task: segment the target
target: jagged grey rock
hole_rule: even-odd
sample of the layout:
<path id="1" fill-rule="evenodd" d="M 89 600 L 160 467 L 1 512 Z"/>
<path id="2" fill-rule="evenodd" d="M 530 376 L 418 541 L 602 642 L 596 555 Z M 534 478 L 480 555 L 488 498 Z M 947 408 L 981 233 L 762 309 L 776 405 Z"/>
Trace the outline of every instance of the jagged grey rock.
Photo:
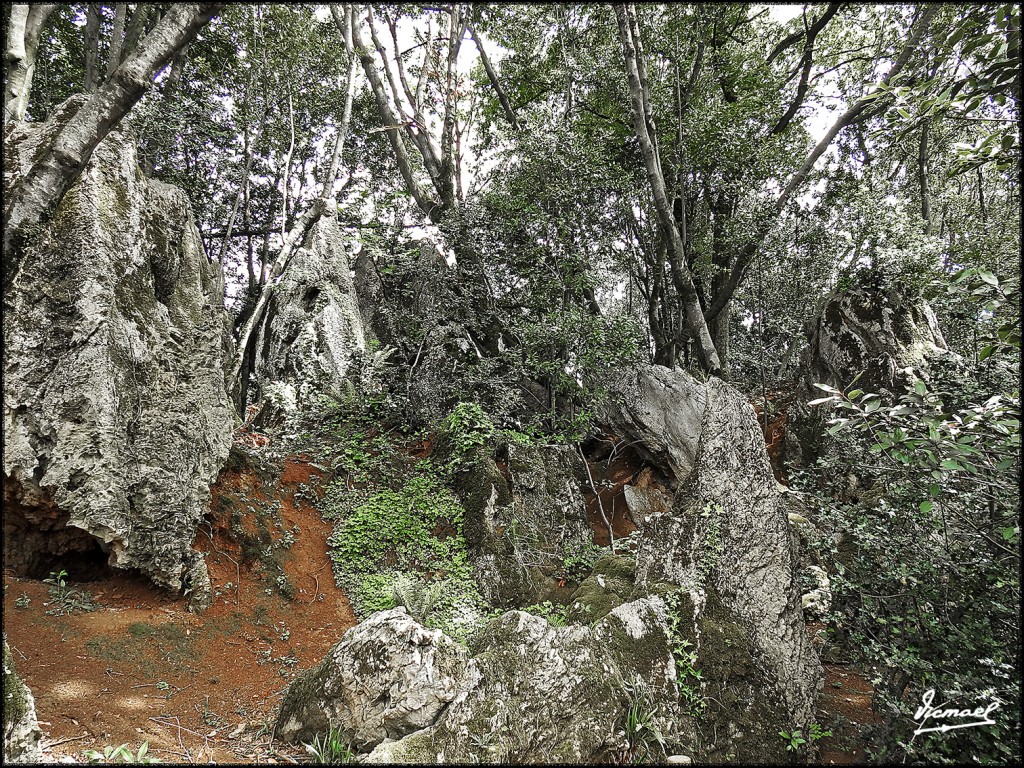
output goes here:
<path id="1" fill-rule="evenodd" d="M 858 286 L 830 295 L 810 325 L 809 344 L 802 355 L 799 369 L 803 385 L 813 397 L 820 397 L 820 390 L 812 388 L 815 382 L 841 388 L 848 386 L 856 375 L 863 372 L 856 386 L 866 391 L 876 392 L 900 384 L 905 368 L 926 366 L 930 360 L 951 355 L 940 330 L 936 315 L 924 298 L 907 294 L 898 288 L 876 289 Z"/>
<path id="2" fill-rule="evenodd" d="M 593 629 L 579 625 L 552 627 L 543 618 L 513 610 L 489 623 L 476 645 L 472 663 L 478 673 L 475 684 L 449 706 L 434 725 L 395 742 L 381 744 L 363 760 L 367 763 L 447 763 L 488 762 L 585 764 L 628 751 L 629 745 L 622 727 L 627 709 L 641 686 L 658 698 L 654 713 L 669 739 L 676 737 L 683 724 L 672 704 L 679 697 L 675 685 L 675 666 L 669 648 L 664 604 L 657 597 L 618 607 Z"/>
<path id="3" fill-rule="evenodd" d="M 507 446 L 507 481 L 488 452 L 477 451 L 473 466 L 465 471 L 457 483 L 460 496 L 466 509 L 465 532 L 475 580 L 483 596 L 494 605 L 505 608 L 522 607 L 547 599 L 549 588 L 558 581 L 554 577 L 564 569 L 566 558 L 581 555 L 592 539 L 581 489 L 587 473 L 583 459 L 572 446 L 526 446 L 512 443 Z"/>
<path id="4" fill-rule="evenodd" d="M 605 383 L 613 396 L 600 407 L 597 420 L 619 435 L 631 435 L 636 442 L 633 446 L 641 456 L 654 465 L 669 470 L 677 481 L 689 475 L 694 465 L 703 417 L 707 407 L 706 390 L 689 376 L 679 376 L 680 372 L 658 365 L 619 370 L 611 373 Z"/>
<path id="5" fill-rule="evenodd" d="M 128 133 L 113 132 L 101 143 L 78 181 L 68 192 L 50 220 L 19 253 L 4 278 L 4 429 L 5 563 L 22 572 L 45 567 L 48 559 L 66 552 L 101 547 L 115 567 L 137 569 L 171 590 L 204 582 L 205 563 L 192 549 L 196 528 L 208 506 L 210 488 L 229 452 L 233 419 L 224 384 L 224 361 L 229 351 L 218 269 L 208 262 L 184 191 L 143 176 L 137 164 L 135 142 Z M 5 171 L 21 172 L 48 125 L 15 125 L 5 141 Z"/>
<path id="6" fill-rule="evenodd" d="M 470 666 L 468 651 L 438 630 L 425 629 L 401 607 L 375 614 L 349 631 L 317 667 L 304 673 L 290 686 L 282 703 L 276 727 L 276 737 L 288 740 L 311 740 L 331 725 L 341 732 L 342 739 L 366 751 L 386 740 L 394 740 L 433 724 L 444 707 L 454 701 L 476 682 L 476 670 Z"/>
<path id="7" fill-rule="evenodd" d="M 822 384 L 839 389 L 855 388 L 868 392 L 898 392 L 907 388 L 918 375 L 926 377 L 936 364 L 958 367 L 962 360 L 947 348 L 934 312 L 924 297 L 907 294 L 898 287 L 882 288 L 857 285 L 827 296 L 820 310 L 807 325 L 808 344 L 801 355 L 796 374 L 797 400 L 788 408 L 788 430 L 783 446 L 783 461 L 792 467 L 806 464 L 827 452 L 826 423 L 831 414 L 830 408 L 809 406 L 810 401 L 826 396 L 815 384 Z"/>
<path id="8" fill-rule="evenodd" d="M 328 205 L 323 215 L 313 226 L 274 290 L 253 348 L 255 379 L 263 389 L 262 394 L 276 400 L 279 407 L 286 411 L 307 406 L 319 393 L 341 398 L 345 393 L 345 383 L 366 346 L 366 336 L 352 277 L 346 238 L 337 220 L 336 206 Z"/>
<path id="9" fill-rule="evenodd" d="M 38 726 L 33 697 L 30 690 L 16 674 L 9 646 L 4 636 L 2 653 L 3 673 L 3 754 L 4 764 L 13 763 L 37 763 L 42 761 L 42 752 L 40 743 L 42 734 Z"/>
<path id="10" fill-rule="evenodd" d="M 763 437 L 753 410 L 739 392 L 716 378 L 702 384 L 683 371 L 651 366 L 623 374 L 609 383 L 613 397 L 601 417 L 616 433 L 632 441 L 649 456 L 665 461 L 676 477 L 678 487 L 671 512 L 650 515 L 642 525 L 636 582 L 641 588 L 665 581 L 692 590 L 715 589 L 725 606 L 743 623 L 759 663 L 777 688 L 792 720 L 805 726 L 813 720 L 814 705 L 823 682 L 823 671 L 805 629 L 794 571 L 796 548 L 778 486 L 770 468 Z"/>

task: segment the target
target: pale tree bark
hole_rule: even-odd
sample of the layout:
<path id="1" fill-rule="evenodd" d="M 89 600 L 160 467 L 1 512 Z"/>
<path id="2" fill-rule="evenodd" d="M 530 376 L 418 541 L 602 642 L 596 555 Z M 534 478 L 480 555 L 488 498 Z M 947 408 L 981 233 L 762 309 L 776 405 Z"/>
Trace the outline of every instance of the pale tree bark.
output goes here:
<path id="1" fill-rule="evenodd" d="M 53 211 L 86 165 L 96 147 L 118 124 L 151 86 L 156 75 L 166 66 L 177 51 L 194 39 L 200 30 L 224 4 L 220 3 L 181 3 L 173 6 L 163 19 L 97 91 L 86 98 L 71 117 L 56 133 L 49 146 L 39 153 L 7 195 L 3 212 L 4 250 L 6 254 L 17 237 L 24 238 Z"/>
<path id="2" fill-rule="evenodd" d="M 102 5 L 95 3 L 88 3 L 86 12 L 85 39 L 84 87 L 86 92 L 95 92 L 100 82 L 99 65 L 98 60 L 101 14 Z"/>
<path id="3" fill-rule="evenodd" d="M 108 78 L 117 69 L 121 61 L 121 50 L 123 45 L 127 15 L 127 2 L 116 2 L 114 6 L 114 14 L 113 25 L 108 52 L 108 57 L 106 71 Z"/>
<path id="4" fill-rule="evenodd" d="M 519 131 L 521 127 L 514 110 L 511 105 L 486 52 L 472 24 L 468 24 L 467 28 L 479 52 L 484 69 L 501 106 L 506 118 L 515 131 Z"/>
<path id="5" fill-rule="evenodd" d="M 429 197 L 416 178 L 404 139 L 399 129 L 409 130 L 408 126 L 400 121 L 392 108 L 372 55 L 363 42 L 355 15 L 354 9 L 350 9 L 351 24 L 346 27 L 342 9 L 336 4 L 331 4 L 331 11 L 335 21 L 351 48 L 350 52 L 357 56 L 362 66 L 379 112 L 385 125 L 385 131 L 394 153 L 399 170 L 407 189 L 421 210 L 436 224 L 440 222 L 443 211 L 438 203 Z"/>
<path id="6" fill-rule="evenodd" d="M 147 25 L 151 17 L 157 10 L 155 6 L 145 3 L 137 3 L 125 30 L 124 38 L 119 51 L 119 63 L 132 54 L 145 34 Z"/>
<path id="7" fill-rule="evenodd" d="M 56 4 L 14 4 L 11 8 L 5 55 L 4 120 L 20 121 L 25 119 L 41 34 L 49 17 L 56 8 Z"/>
<path id="8" fill-rule="evenodd" d="M 639 36 L 636 32 L 634 20 L 635 12 L 632 6 L 616 5 L 615 9 L 627 75 L 635 134 L 639 140 L 649 182 L 651 186 L 661 234 L 668 248 L 673 281 L 683 303 L 688 323 L 696 344 L 696 350 L 703 368 L 714 374 L 720 370 L 720 361 L 703 314 L 692 275 L 687 265 L 682 239 L 675 221 L 667 194 L 662 168 L 659 160 L 648 91 L 644 87 L 645 77 L 641 77 L 642 50 L 638 49 Z"/>

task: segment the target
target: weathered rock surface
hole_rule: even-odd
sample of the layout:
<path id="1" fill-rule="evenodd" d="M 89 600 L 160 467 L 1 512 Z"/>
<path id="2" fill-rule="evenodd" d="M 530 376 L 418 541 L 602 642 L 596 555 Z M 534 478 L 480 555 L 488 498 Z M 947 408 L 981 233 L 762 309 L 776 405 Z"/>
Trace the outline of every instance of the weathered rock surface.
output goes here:
<path id="1" fill-rule="evenodd" d="M 483 596 L 494 605 L 505 608 L 522 607 L 547 599 L 555 576 L 563 571 L 566 559 L 581 554 L 592 539 L 581 489 L 586 471 L 582 456 L 571 446 L 526 446 L 510 443 L 507 447 L 507 481 L 492 457 L 484 451 L 478 452 L 474 466 L 464 472 L 459 482 L 460 496 L 466 509 L 465 530 L 469 553 L 474 565 L 474 578 Z"/>
<path id="2" fill-rule="evenodd" d="M 808 345 L 802 353 L 797 371 L 797 399 L 789 408 L 787 438 L 784 444 L 784 461 L 791 466 L 811 462 L 825 450 L 824 430 L 830 414 L 827 408 L 807 406 L 810 401 L 823 397 L 825 393 L 814 386 L 817 382 L 843 390 L 852 386 L 867 392 L 898 392 L 906 389 L 916 375 L 927 375 L 930 367 L 940 361 L 955 366 L 960 358 L 948 349 L 933 311 L 925 298 L 907 294 L 895 287 L 886 289 L 857 285 L 827 297 L 820 311 L 807 326 Z"/>
<path id="3" fill-rule="evenodd" d="M 375 692 L 388 690 L 397 674 L 418 686 L 413 690 L 401 687 L 397 700 L 425 702 L 421 710 L 408 713 L 406 720 L 425 726 L 395 741 L 381 740 L 363 761 L 371 763 L 559 762 L 580 764 L 629 751 L 623 727 L 627 709 L 642 688 L 650 698 L 659 724 L 670 739 L 684 732 L 688 741 L 693 735 L 688 722 L 678 714 L 675 665 L 670 648 L 665 604 L 657 597 L 619 606 L 593 628 L 583 626 L 551 627 L 545 619 L 515 610 L 491 621 L 474 644 L 474 655 L 458 676 L 439 674 L 404 675 L 400 670 L 366 662 L 360 667 L 361 677 L 349 681 L 349 691 L 359 685 L 367 694 L 348 693 L 344 700 L 335 696 L 331 708 L 292 708 L 291 701 L 318 695 L 313 676 L 304 676 L 288 689 L 277 734 L 293 739 L 306 727 L 325 730 L 328 723 L 348 729 L 354 720 L 374 721 L 380 726 L 379 705 L 374 703 Z M 352 631 L 316 671 L 317 680 L 340 679 L 354 658 L 379 658 L 376 653 L 342 652 L 353 635 L 365 634 L 361 625 Z M 378 628 L 395 621 L 395 610 L 375 615 L 365 623 Z M 395 653 L 379 656 L 393 665 L 405 663 Z M 280 725 L 291 718 L 304 724 L 285 728 Z M 433 706 L 442 690 L 446 707 Z M 427 663 L 413 660 L 414 671 L 425 669 Z M 398 637 L 398 648 L 406 647 L 405 641 Z M 425 633 L 420 627 L 409 633 Z"/>
<path id="4" fill-rule="evenodd" d="M 856 386 L 867 391 L 890 389 L 900 383 L 904 368 L 924 366 L 932 358 L 950 355 L 940 330 L 935 313 L 922 297 L 907 295 L 897 288 L 875 289 L 860 286 L 830 295 L 809 329 L 809 345 L 801 356 L 800 371 L 804 386 L 817 398 L 821 393 L 811 385 L 818 382 L 841 388 L 848 386 L 856 374 L 863 372 Z"/>
<path id="5" fill-rule="evenodd" d="M 807 725 L 813 717 L 814 704 L 823 682 L 822 667 L 806 633 L 794 571 L 796 547 L 753 409 L 739 392 L 715 378 L 703 384 L 683 372 L 655 366 L 623 374 L 611 384 L 614 398 L 601 416 L 606 423 L 653 458 L 668 462 L 679 487 L 670 512 L 649 515 L 642 525 L 637 577 L 639 589 L 664 581 L 698 592 L 712 588 L 745 628 L 758 663 L 778 690 L 787 713 L 798 724 Z"/>
<path id="6" fill-rule="evenodd" d="M 598 420 L 620 436 L 628 435 L 637 442 L 631 446 L 644 458 L 654 465 L 669 470 L 677 482 L 687 477 L 693 468 L 697 452 L 703 416 L 708 407 L 706 389 L 690 377 L 663 366 L 655 365 L 616 371 L 606 383 L 614 398 L 600 409 Z"/>
<path id="7" fill-rule="evenodd" d="M 134 141 L 128 134 L 113 132 L 100 144 L 82 175 L 61 202 L 52 219 L 17 256 L 4 280 L 4 553 L 7 566 L 42 576 L 54 559 L 70 552 L 102 549 L 113 566 L 138 569 L 172 591 L 203 582 L 205 563 L 192 547 L 197 525 L 208 506 L 210 487 L 229 452 L 233 419 L 224 385 L 225 319 L 217 270 L 209 265 L 185 194 L 181 190 L 144 177 L 138 167 Z M 16 177 L 50 125 L 17 125 L 5 141 L 5 179 Z"/>
<path id="8" fill-rule="evenodd" d="M 276 728 L 276 737 L 288 740 L 310 740 L 333 724 L 344 740 L 368 751 L 386 739 L 395 740 L 434 723 L 442 709 L 470 688 L 476 680 L 476 670 L 469 665 L 469 651 L 437 630 L 425 629 L 400 607 L 375 614 L 349 631 L 318 667 L 304 673 L 290 686 L 282 704 Z"/>
<path id="9" fill-rule="evenodd" d="M 3 673 L 3 763 L 36 763 L 42 761 L 41 740 L 42 734 L 38 726 L 33 697 L 29 689 L 16 674 L 9 646 L 4 636 L 2 653 Z"/>
<path id="10" fill-rule="evenodd" d="M 305 406 L 318 394 L 343 395 L 346 381 L 354 364 L 365 349 L 365 332 L 351 272 L 345 237 L 338 223 L 335 206 L 328 205 L 324 214 L 312 228 L 302 246 L 297 249 L 288 268 L 275 288 L 253 350 L 254 380 L 261 387 L 263 395 L 276 399 L 283 411 Z"/>

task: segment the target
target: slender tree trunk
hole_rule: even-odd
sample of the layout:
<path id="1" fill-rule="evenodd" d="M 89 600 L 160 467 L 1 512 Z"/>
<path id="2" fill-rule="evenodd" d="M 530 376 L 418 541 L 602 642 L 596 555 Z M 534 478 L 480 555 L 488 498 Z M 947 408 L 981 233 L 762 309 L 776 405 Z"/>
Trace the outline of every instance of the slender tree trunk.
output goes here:
<path id="1" fill-rule="evenodd" d="M 114 6 L 114 16 L 113 25 L 108 53 L 106 72 L 107 78 L 114 73 L 121 61 L 121 50 L 123 45 L 127 13 L 127 2 L 117 2 Z"/>
<path id="2" fill-rule="evenodd" d="M 679 231 L 673 218 L 652 130 L 653 124 L 648 93 L 644 90 L 640 67 L 642 53 L 638 48 L 639 37 L 634 37 L 630 15 L 634 12 L 632 6 L 617 5 L 615 9 L 619 27 L 620 39 L 627 71 L 635 132 L 640 143 L 662 235 L 667 245 L 673 280 L 684 306 L 688 323 L 696 341 L 698 355 L 704 369 L 716 375 L 722 367 L 702 311 L 690 271 L 686 263 L 684 250 Z"/>
<path id="3" fill-rule="evenodd" d="M 295 251 L 301 244 L 317 221 L 327 212 L 336 216 L 336 203 L 333 196 L 333 191 L 342 163 L 343 152 L 349 127 L 354 93 L 355 69 L 355 57 L 352 56 L 347 77 L 346 100 L 329 167 L 323 178 L 321 191 L 317 198 L 295 222 L 283 239 L 282 249 L 275 259 L 267 279 L 261 279 L 263 290 L 251 314 L 241 330 L 232 367 L 229 376 L 229 391 L 235 399 L 239 412 L 244 412 L 247 398 L 248 376 L 242 374 L 247 371 L 253 348 L 253 335 L 262 323 L 277 283 L 287 268 Z M 340 24 L 342 35 L 346 34 L 344 25 Z"/>
<path id="4" fill-rule="evenodd" d="M 94 94 L 87 96 L 74 114 L 56 133 L 49 147 L 40 152 L 13 187 L 5 202 L 3 217 L 5 255 L 17 239 L 27 237 L 34 226 L 41 223 L 60 202 L 66 192 L 88 162 L 95 148 L 111 130 L 115 128 L 134 105 L 152 85 L 153 78 L 183 46 L 188 44 L 224 3 L 185 3 L 175 5 L 132 54 Z"/>
<path id="5" fill-rule="evenodd" d="M 119 54 L 120 61 L 123 61 L 133 53 L 146 32 L 146 27 L 156 7 L 145 3 L 137 3 L 126 28 L 124 37 Z"/>
<path id="6" fill-rule="evenodd" d="M 925 234 L 931 234 L 933 227 L 931 218 L 930 201 L 928 157 L 929 149 L 929 124 L 926 120 L 922 126 L 919 141 L 918 162 L 917 166 L 921 211 Z"/>
<path id="7" fill-rule="evenodd" d="M 85 42 L 84 85 L 85 91 L 91 93 L 95 91 L 99 85 L 101 80 L 98 61 L 101 14 L 102 5 L 97 3 L 87 3 L 85 33 Z"/>
<path id="8" fill-rule="evenodd" d="M 521 128 L 520 124 L 494 69 L 478 36 L 472 24 L 468 24 L 467 28 L 478 50 L 487 77 L 493 88 L 504 113 L 512 128 L 518 132 Z"/>
<path id="9" fill-rule="evenodd" d="M 42 31 L 49 17 L 56 8 L 56 4 L 34 5 L 16 4 L 11 6 L 11 15 L 9 20 L 5 54 L 4 121 L 20 121 L 25 119 L 35 67 L 37 53 Z"/>

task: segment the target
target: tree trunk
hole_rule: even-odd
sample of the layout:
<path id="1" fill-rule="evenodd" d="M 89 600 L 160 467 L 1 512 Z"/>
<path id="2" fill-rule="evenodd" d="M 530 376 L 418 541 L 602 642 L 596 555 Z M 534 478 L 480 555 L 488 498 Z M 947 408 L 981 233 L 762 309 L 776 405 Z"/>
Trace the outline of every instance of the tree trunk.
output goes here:
<path id="1" fill-rule="evenodd" d="M 648 94 L 642 86 L 646 78 L 641 76 L 642 53 L 639 49 L 639 37 L 634 37 L 629 16 L 634 13 L 633 6 L 615 6 L 629 86 L 635 133 L 639 139 L 662 235 L 667 245 L 673 281 L 683 303 L 688 323 L 696 341 L 697 352 L 704 369 L 716 375 L 720 369 L 720 361 L 703 314 L 691 273 L 686 263 L 683 244 L 671 210 L 656 146 Z"/>
<path id="2" fill-rule="evenodd" d="M 36 5 L 16 4 L 11 7 L 5 55 L 4 121 L 20 121 L 25 119 L 35 68 L 36 57 L 42 31 L 50 15 L 57 8 L 56 4 Z"/>
<path id="3" fill-rule="evenodd" d="M 122 119 L 152 85 L 153 78 L 183 46 L 188 44 L 224 3 L 186 3 L 174 6 L 138 48 L 95 93 L 86 98 L 54 137 L 50 146 L 37 157 L 14 185 L 5 202 L 3 221 L 5 254 L 9 252 L 17 237 L 27 237 L 32 228 L 43 221 L 60 202 L 67 190 L 78 177 L 95 148 Z"/>
<path id="4" fill-rule="evenodd" d="M 922 219 L 924 224 L 924 234 L 931 234 L 933 228 L 930 209 L 930 195 L 928 175 L 929 129 L 929 124 L 926 120 L 922 126 L 919 141 L 918 164 L 918 178 Z"/>
<path id="5" fill-rule="evenodd" d="M 117 2 L 115 6 L 113 25 L 108 53 L 106 72 L 107 78 L 114 73 L 121 61 L 121 50 L 123 45 L 127 13 L 127 3 L 123 2 Z"/>
<path id="6" fill-rule="evenodd" d="M 101 80 L 99 69 L 99 42 L 102 5 L 95 3 L 88 3 L 86 12 L 85 39 L 84 86 L 85 91 L 91 93 L 97 89 Z"/>

